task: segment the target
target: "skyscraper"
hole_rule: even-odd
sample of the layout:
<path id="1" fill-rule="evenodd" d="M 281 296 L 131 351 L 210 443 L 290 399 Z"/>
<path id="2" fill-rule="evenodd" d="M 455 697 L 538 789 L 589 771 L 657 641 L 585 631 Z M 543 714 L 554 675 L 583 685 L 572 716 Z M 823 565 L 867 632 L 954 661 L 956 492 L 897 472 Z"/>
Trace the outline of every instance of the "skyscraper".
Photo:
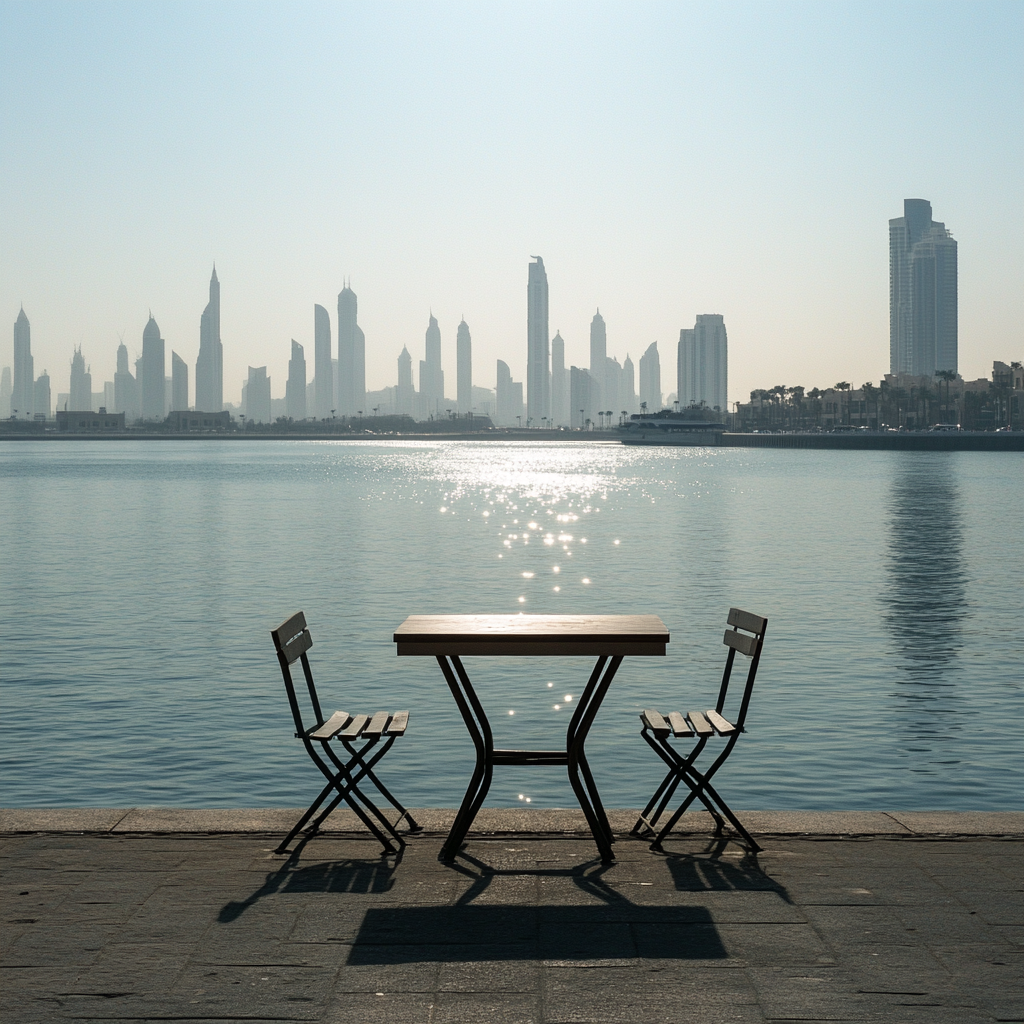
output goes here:
<path id="1" fill-rule="evenodd" d="M 425 337 L 425 360 L 420 361 L 420 393 L 425 404 L 425 409 L 428 416 L 438 416 L 444 403 L 444 376 L 441 364 L 441 336 L 437 320 L 431 313 Z"/>
<path id="2" fill-rule="evenodd" d="M 36 380 L 34 388 L 34 416 L 44 415 L 47 419 L 51 418 L 51 385 L 50 378 L 45 368 L 43 372 Z"/>
<path id="3" fill-rule="evenodd" d="M 635 367 L 627 352 L 623 365 L 620 390 L 620 401 L 624 408 L 620 411 L 625 412 L 627 416 L 636 413 Z"/>
<path id="4" fill-rule="evenodd" d="M 315 317 L 314 332 L 314 385 L 315 405 L 314 414 L 317 419 L 328 419 L 332 416 L 333 386 L 333 371 L 331 349 L 331 330 L 328 310 L 317 303 L 314 308 Z"/>
<path id="5" fill-rule="evenodd" d="M 598 309 L 593 318 L 590 328 L 590 365 L 589 369 L 593 407 L 595 411 L 604 410 L 605 406 L 607 387 L 607 354 L 606 325 Z"/>
<path id="6" fill-rule="evenodd" d="M 13 394 L 13 388 L 11 368 L 5 365 L 0 372 L 0 418 L 5 417 L 11 413 L 11 401 Z"/>
<path id="7" fill-rule="evenodd" d="M 365 404 L 365 336 L 357 321 L 357 297 L 347 283 L 338 296 L 338 397 L 340 414 L 351 417 L 364 410 Z"/>
<path id="8" fill-rule="evenodd" d="M 10 415 L 15 415 L 19 418 L 31 418 L 33 414 L 34 394 L 34 363 L 31 351 L 31 336 L 30 323 L 22 307 L 14 325 L 14 345 L 13 388 L 11 396 Z"/>
<path id="9" fill-rule="evenodd" d="M 527 376 L 527 423 L 538 427 L 551 416 L 550 398 L 549 345 L 548 322 L 548 281 L 542 258 L 538 256 L 533 256 L 534 263 L 529 264 L 528 285 L 528 310 L 527 339 L 528 343 Z"/>
<path id="10" fill-rule="evenodd" d="M 473 406 L 472 395 L 472 358 L 471 335 L 467 324 L 464 319 L 460 322 L 457 332 L 457 397 L 458 411 L 460 415 L 466 415 L 471 412 Z"/>
<path id="11" fill-rule="evenodd" d="M 890 374 L 932 375 L 941 370 L 958 371 L 957 244 L 942 222 L 933 222 L 930 202 L 922 199 L 905 199 L 904 216 L 889 221 L 890 263 Z"/>
<path id="12" fill-rule="evenodd" d="M 397 412 L 401 415 L 413 415 L 414 409 L 414 390 L 411 355 L 405 345 L 398 358 Z"/>
<path id="13" fill-rule="evenodd" d="M 188 366 L 178 354 L 172 350 L 171 365 L 171 411 L 187 411 L 189 407 L 188 398 Z"/>
<path id="14" fill-rule="evenodd" d="M 69 396 L 69 411 L 92 411 L 92 385 L 91 374 L 87 370 L 80 345 L 74 352 L 71 364 Z"/>
<path id="15" fill-rule="evenodd" d="M 263 366 L 258 368 L 249 367 L 246 394 L 246 415 L 249 420 L 258 423 L 271 423 L 271 381 L 267 373 L 267 367 Z"/>
<path id="16" fill-rule="evenodd" d="M 564 345 L 560 332 L 557 332 L 551 342 L 551 390 L 550 394 L 551 412 L 551 425 L 558 426 L 570 426 L 571 422 L 569 398 L 569 380 L 565 366 Z"/>
<path id="17" fill-rule="evenodd" d="M 113 411 L 117 413 L 125 413 L 126 423 L 132 423 L 140 417 L 140 406 L 138 392 L 138 383 L 135 377 L 130 372 L 127 348 L 123 342 L 118 346 L 116 361 L 116 371 L 114 377 L 114 404 Z"/>
<path id="18" fill-rule="evenodd" d="M 662 401 L 660 370 L 660 359 L 657 347 L 657 342 L 653 342 L 644 353 L 639 362 L 639 372 L 640 398 L 641 406 L 646 405 L 646 413 L 651 414 L 661 411 Z"/>
<path id="19" fill-rule="evenodd" d="M 201 317 L 199 354 L 196 361 L 195 395 L 197 411 L 210 412 L 219 412 L 223 410 L 223 352 L 220 333 L 220 287 L 214 265 L 209 287 L 209 301 Z"/>
<path id="20" fill-rule="evenodd" d="M 286 415 L 290 418 L 297 421 L 306 419 L 306 365 L 303 346 L 292 338 L 291 345 L 291 356 L 288 366 L 288 376 L 286 386 Z"/>
<path id="21" fill-rule="evenodd" d="M 141 415 L 144 420 L 162 420 L 166 417 L 165 398 L 165 342 L 160 335 L 160 329 L 151 314 L 143 333 L 142 374 L 140 383 L 141 397 Z"/>
<path id="22" fill-rule="evenodd" d="M 698 314 L 694 329 L 681 329 L 677 352 L 677 392 L 680 409 L 701 404 L 724 413 L 728 411 L 727 398 L 727 376 L 728 366 L 727 335 L 723 316 L 716 314 Z"/>

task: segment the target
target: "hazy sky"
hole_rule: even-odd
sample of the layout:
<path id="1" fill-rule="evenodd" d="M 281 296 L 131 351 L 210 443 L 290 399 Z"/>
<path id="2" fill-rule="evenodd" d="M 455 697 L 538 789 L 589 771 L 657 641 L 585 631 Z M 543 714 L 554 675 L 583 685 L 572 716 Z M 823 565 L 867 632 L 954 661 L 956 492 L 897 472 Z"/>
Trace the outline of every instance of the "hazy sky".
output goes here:
<path id="1" fill-rule="evenodd" d="M 527 263 L 540 253 L 549 271 L 551 332 L 561 329 L 569 363 L 588 365 L 590 319 L 598 306 L 608 324 L 608 352 L 622 360 L 658 340 L 664 393 L 674 391 L 677 334 L 700 313 L 723 313 L 729 334 L 731 401 L 760 386 L 876 381 L 888 370 L 888 218 L 901 215 L 904 197 L 925 197 L 959 242 L 960 370 L 967 377 L 988 376 L 993 360 L 1024 356 L 1024 5 L 1012 3 L 411 3 L 16 3 L 0 0 L 0 321 L 0 365 L 11 365 L 13 323 L 22 302 L 31 321 L 36 373 L 49 369 L 54 394 L 67 390 L 72 348 L 81 343 L 97 391 L 113 374 L 120 334 L 134 357 L 151 309 L 169 346 L 190 364 L 190 395 L 211 265 L 215 260 L 222 285 L 225 399 L 237 402 L 247 366 L 267 364 L 275 397 L 283 396 L 291 337 L 304 344 L 311 377 L 314 302 L 334 311 L 344 277 L 351 277 L 366 338 L 367 388 L 392 385 L 403 343 L 419 361 L 430 309 L 440 321 L 448 389 L 454 395 L 456 326 L 464 314 L 473 335 L 475 383 L 493 388 L 497 357 L 525 378 Z"/>

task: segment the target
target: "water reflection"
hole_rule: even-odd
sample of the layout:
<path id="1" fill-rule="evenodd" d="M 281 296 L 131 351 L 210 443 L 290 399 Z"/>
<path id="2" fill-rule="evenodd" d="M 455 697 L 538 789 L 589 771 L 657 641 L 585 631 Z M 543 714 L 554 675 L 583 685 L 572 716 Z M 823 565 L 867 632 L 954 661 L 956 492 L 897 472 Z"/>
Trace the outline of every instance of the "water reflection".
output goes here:
<path id="1" fill-rule="evenodd" d="M 886 606 L 883 617 L 892 641 L 903 724 L 919 739 L 952 738 L 961 707 L 956 688 L 966 609 L 966 576 L 963 563 L 963 499 L 956 475 L 956 464 L 945 455 L 919 456 L 896 464 L 890 490 L 888 512 L 889 540 L 886 567 L 887 585 L 881 598 Z M 930 770 L 921 763 L 914 770 Z M 920 754 L 923 748 L 915 746 L 915 753 Z"/>

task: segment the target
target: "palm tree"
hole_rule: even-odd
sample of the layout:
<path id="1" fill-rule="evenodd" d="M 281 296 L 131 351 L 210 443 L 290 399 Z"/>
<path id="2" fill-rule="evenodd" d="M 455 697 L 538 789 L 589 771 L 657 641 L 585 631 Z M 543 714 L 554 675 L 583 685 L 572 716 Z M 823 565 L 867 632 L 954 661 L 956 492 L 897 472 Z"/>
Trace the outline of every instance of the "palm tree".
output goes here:
<path id="1" fill-rule="evenodd" d="M 870 409 L 870 403 L 874 400 L 875 406 L 875 429 L 878 429 L 878 390 L 870 382 L 866 382 L 861 389 L 865 396 L 866 403 L 866 407 Z M 870 427 L 870 415 L 868 418 L 868 424 Z"/>
<path id="2" fill-rule="evenodd" d="M 950 422 L 944 418 L 948 414 L 949 400 L 949 387 L 950 383 L 956 380 L 957 375 L 955 371 L 949 370 L 940 370 L 935 373 L 935 377 L 945 382 L 946 388 L 946 398 L 944 406 L 944 410 L 943 422 Z"/>

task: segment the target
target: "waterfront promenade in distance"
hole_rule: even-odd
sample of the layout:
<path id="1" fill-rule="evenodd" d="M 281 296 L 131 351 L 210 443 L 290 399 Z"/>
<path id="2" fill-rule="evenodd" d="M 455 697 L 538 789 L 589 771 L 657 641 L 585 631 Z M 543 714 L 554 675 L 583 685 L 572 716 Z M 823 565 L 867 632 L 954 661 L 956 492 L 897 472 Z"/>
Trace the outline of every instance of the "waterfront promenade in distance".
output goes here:
<path id="1" fill-rule="evenodd" d="M 273 848 L 298 811 L 122 809 L 0 810 L 0 853 L 4 864 L 1 1015 L 9 1023 L 89 1019 L 223 1021 L 227 1020 L 543 1024 L 650 1021 L 746 1022 L 812 1020 L 963 1023 L 1024 1020 L 1024 812 L 740 812 L 765 849 L 755 857 L 731 839 L 713 837 L 706 814 L 693 814 L 660 856 L 627 834 L 636 812 L 611 811 L 617 863 L 599 864 L 580 811 L 485 809 L 456 863 L 439 864 L 436 853 L 454 811 L 415 811 L 426 832 L 410 839 L 402 857 L 380 858 L 378 846 L 339 812 L 328 830 L 280 857 Z"/>

